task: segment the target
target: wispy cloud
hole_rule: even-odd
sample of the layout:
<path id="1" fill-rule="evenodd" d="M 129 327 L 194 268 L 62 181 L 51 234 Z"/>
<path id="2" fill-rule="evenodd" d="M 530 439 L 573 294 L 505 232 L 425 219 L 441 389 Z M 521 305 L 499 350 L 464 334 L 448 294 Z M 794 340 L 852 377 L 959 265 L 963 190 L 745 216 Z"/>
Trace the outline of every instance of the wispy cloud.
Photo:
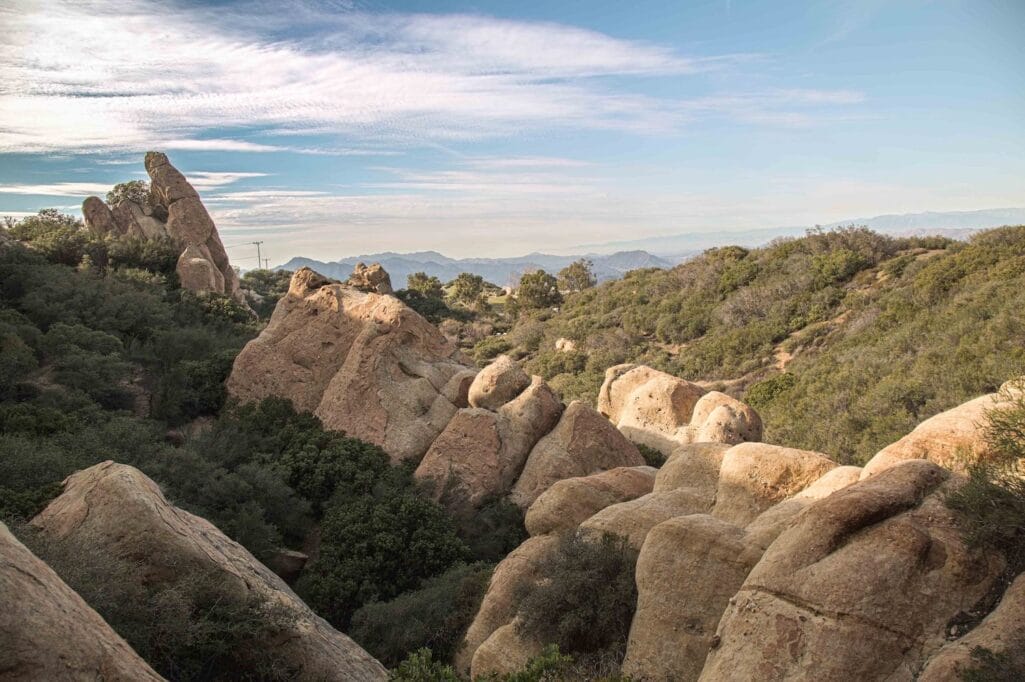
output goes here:
<path id="1" fill-rule="evenodd" d="M 108 184 L 93 183 L 58 182 L 47 184 L 0 184 L 0 194 L 31 195 L 63 197 L 84 197 L 95 194 L 103 195 L 111 188 Z"/>
<path id="2" fill-rule="evenodd" d="M 388 154 L 382 142 L 405 147 L 435 140 L 477 139 L 534 128 L 566 126 L 644 132 L 671 132 L 695 115 L 750 106 L 751 102 L 724 99 L 690 102 L 643 95 L 618 83 L 623 78 L 682 76 L 728 68 L 749 59 L 745 54 L 692 58 L 663 46 L 621 39 L 571 26 L 463 15 L 371 15 L 301 4 L 265 6 L 218 7 L 217 11 L 139 0 L 54 1 L 14 0 L 0 10 L 6 45 L 0 58 L 0 152 L 55 152 L 134 151 L 152 147 L 183 150 L 349 154 Z M 266 143 L 268 134 L 336 134 L 359 144 L 311 146 Z M 829 93 L 808 93 L 802 97 L 778 97 L 798 107 L 850 105 L 856 98 L 838 99 Z"/>

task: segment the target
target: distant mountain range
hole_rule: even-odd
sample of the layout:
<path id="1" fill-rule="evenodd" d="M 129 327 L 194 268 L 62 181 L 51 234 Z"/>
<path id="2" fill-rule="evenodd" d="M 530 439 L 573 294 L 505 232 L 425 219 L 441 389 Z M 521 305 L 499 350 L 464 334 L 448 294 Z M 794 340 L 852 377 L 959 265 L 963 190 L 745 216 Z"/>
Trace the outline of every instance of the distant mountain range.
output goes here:
<path id="1" fill-rule="evenodd" d="M 1025 208 L 1002 208 L 973 211 L 943 212 L 927 212 L 907 214 L 894 214 L 840 221 L 822 226 L 826 229 L 850 225 L 863 225 L 882 233 L 903 236 L 939 235 L 959 239 L 966 238 L 976 231 L 1000 226 L 1025 224 Z M 712 247 L 728 245 L 751 247 L 760 246 L 778 237 L 803 236 L 809 226 L 791 226 L 745 230 L 723 230 L 714 232 L 692 233 L 585 245 L 579 246 L 581 250 L 598 253 L 628 249 L 643 250 L 674 263 Z"/>
<path id="2" fill-rule="evenodd" d="M 500 286 L 515 286 L 522 274 L 541 269 L 554 274 L 579 258 L 587 258 L 593 262 L 592 270 L 599 281 L 617 279 L 630 270 L 649 267 L 664 268 L 671 267 L 674 263 L 641 250 L 631 250 L 602 255 L 567 256 L 533 253 L 522 257 L 453 259 L 433 251 L 406 253 L 389 252 L 363 255 L 332 262 L 325 262 L 297 256 L 276 269 L 293 270 L 306 266 L 326 276 L 344 280 L 351 274 L 357 262 L 371 263 L 378 262 L 387 270 L 396 289 L 404 288 L 408 275 L 417 272 L 423 272 L 437 277 L 443 282 L 451 281 L 461 273 L 468 272 L 482 276 L 485 280 Z"/>

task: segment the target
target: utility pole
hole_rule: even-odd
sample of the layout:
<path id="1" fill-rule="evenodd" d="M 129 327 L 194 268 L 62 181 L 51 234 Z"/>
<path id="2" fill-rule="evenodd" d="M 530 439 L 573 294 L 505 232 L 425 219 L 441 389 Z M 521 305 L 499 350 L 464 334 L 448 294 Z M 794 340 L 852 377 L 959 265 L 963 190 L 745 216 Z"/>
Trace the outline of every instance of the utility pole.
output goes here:
<path id="1" fill-rule="evenodd" d="M 269 258 L 264 258 L 264 269 L 269 269 Z"/>
<path id="2" fill-rule="evenodd" d="M 263 262 L 261 258 L 260 246 L 264 241 L 255 241 L 251 243 L 256 246 L 257 250 L 257 267 L 259 268 L 260 263 Z"/>

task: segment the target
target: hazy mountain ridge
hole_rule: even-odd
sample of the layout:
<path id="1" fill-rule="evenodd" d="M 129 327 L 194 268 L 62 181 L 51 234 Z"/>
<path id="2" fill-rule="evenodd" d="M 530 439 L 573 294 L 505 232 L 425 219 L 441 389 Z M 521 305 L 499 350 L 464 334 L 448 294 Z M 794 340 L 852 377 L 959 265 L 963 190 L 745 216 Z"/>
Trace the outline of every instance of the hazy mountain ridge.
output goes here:
<path id="1" fill-rule="evenodd" d="M 421 271 L 447 282 L 464 272 L 480 275 L 486 280 L 501 286 L 514 285 L 522 274 L 540 269 L 555 273 L 580 258 L 589 258 L 593 264 L 593 271 L 599 282 L 617 279 L 630 270 L 651 267 L 664 268 L 671 267 L 674 263 L 643 251 L 618 251 L 609 255 L 578 255 L 564 256 L 534 253 L 519 257 L 454 259 L 433 251 L 406 253 L 385 252 L 351 257 L 331 262 L 325 262 L 303 257 L 293 258 L 276 269 L 294 270 L 305 266 L 332 278 L 345 280 L 358 262 L 380 262 L 389 273 L 396 288 L 403 288 L 409 274 Z"/>

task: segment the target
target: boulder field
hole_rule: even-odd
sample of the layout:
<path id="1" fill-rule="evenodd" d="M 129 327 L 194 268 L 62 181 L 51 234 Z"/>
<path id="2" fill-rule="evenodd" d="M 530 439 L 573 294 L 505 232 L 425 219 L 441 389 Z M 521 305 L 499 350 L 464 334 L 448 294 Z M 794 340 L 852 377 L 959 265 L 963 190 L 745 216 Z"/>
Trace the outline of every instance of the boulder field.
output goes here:
<path id="1" fill-rule="evenodd" d="M 395 462 L 414 462 L 415 476 L 436 499 L 454 513 L 465 515 L 492 501 L 506 496 L 524 510 L 556 481 L 645 463 L 636 445 L 602 414 L 579 402 L 566 407 L 544 380 L 529 376 L 511 357 L 499 356 L 480 372 L 437 328 L 388 292 L 387 274 L 373 267 L 358 269 L 347 283 L 333 282 L 304 267 L 293 275 L 288 292 L 278 303 L 266 329 L 239 354 L 227 383 L 229 394 L 244 403 L 275 395 L 288 398 L 300 409 L 314 412 L 327 427 L 381 446 Z M 738 402 L 735 419 L 720 409 L 714 419 L 736 434 L 751 432 L 740 421 L 758 418 L 751 409 Z M 702 436 L 717 437 L 709 428 Z M 744 439 L 734 434 L 730 443 Z"/>
<path id="2" fill-rule="evenodd" d="M 456 661 L 459 669 L 474 676 L 506 673 L 544 646 L 517 632 L 519 600 L 532 586 L 549 580 L 539 570 L 564 533 L 621 535 L 638 551 L 635 578 L 638 596 L 621 671 L 632 679 L 654 681 L 799 680 L 955 680 L 981 647 L 999 657 L 1025 644 L 1025 590 L 1021 576 L 996 600 L 1008 581 L 1002 556 L 965 545 L 957 515 L 943 503 L 945 495 L 965 481 L 957 471 L 987 457 L 984 435 L 985 412 L 1006 402 L 1012 388 L 1008 384 L 1000 393 L 984 396 L 933 418 L 875 456 L 866 467 L 838 466 L 822 454 L 752 442 L 677 444 L 659 471 L 639 466 L 561 480 L 542 493 L 526 511 L 530 538 L 498 566 Z M 660 378 L 662 406 L 701 400 L 686 388 Z M 605 383 L 605 407 L 622 416 L 626 405 Z"/>
<path id="3" fill-rule="evenodd" d="M 145 156 L 145 168 L 150 179 L 150 194 L 148 202 L 139 203 L 126 198 L 110 208 L 100 197 L 90 196 L 83 201 L 82 209 L 85 225 L 94 235 L 143 239 L 170 238 L 181 250 L 176 269 L 182 287 L 196 293 L 212 292 L 230 296 L 240 303 L 247 305 L 239 286 L 239 278 L 231 264 L 212 218 L 202 202 L 198 193 L 181 172 L 172 165 L 164 153 L 148 152 Z"/>

